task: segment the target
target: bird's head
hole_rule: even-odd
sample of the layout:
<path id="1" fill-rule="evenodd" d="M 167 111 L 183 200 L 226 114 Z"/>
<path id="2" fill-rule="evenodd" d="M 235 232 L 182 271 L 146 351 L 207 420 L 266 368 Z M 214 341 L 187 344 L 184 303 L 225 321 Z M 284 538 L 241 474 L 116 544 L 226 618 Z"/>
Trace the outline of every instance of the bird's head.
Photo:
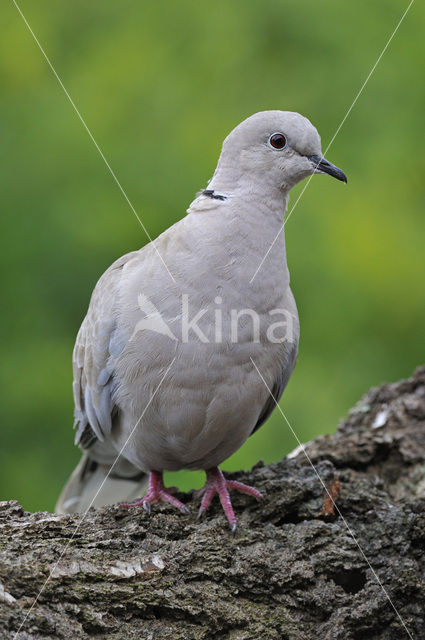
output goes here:
<path id="1" fill-rule="evenodd" d="M 239 124 L 225 139 L 216 174 L 227 178 L 231 175 L 248 182 L 261 181 L 272 187 L 287 191 L 298 182 L 314 173 L 327 174 L 347 183 L 347 179 L 343 171 L 325 159 L 322 154 L 320 137 L 316 129 L 306 117 L 294 112 L 273 110 L 255 113 Z"/>

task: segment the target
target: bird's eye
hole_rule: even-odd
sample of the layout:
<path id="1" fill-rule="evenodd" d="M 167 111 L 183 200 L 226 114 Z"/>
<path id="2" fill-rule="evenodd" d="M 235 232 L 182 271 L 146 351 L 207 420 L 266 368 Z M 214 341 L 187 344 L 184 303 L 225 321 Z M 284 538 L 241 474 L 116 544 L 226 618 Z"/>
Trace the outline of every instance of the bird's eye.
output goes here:
<path id="1" fill-rule="evenodd" d="M 279 150 L 284 149 L 287 145 L 287 140 L 285 136 L 281 133 L 275 133 L 270 136 L 269 140 L 269 144 L 274 148 Z"/>

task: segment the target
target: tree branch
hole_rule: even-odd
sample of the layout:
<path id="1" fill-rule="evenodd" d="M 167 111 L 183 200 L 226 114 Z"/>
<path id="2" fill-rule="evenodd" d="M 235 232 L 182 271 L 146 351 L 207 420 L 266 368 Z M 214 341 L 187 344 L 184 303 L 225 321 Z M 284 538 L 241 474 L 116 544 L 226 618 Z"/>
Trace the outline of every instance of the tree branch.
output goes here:
<path id="1" fill-rule="evenodd" d="M 266 467 L 260 462 L 250 473 L 226 474 L 230 477 L 254 485 L 266 496 L 260 505 L 247 496 L 232 495 L 240 527 L 233 537 L 217 504 L 202 523 L 167 506 L 156 506 L 150 517 L 141 509 L 128 511 L 116 506 L 90 511 L 87 515 L 59 516 L 46 513 L 27 514 L 16 502 L 0 502 L 0 637 L 12 639 L 25 619 L 18 640 L 59 638 L 85 640 L 91 638 L 165 640 L 187 639 L 272 640 L 332 639 L 357 640 L 418 638 L 425 637 L 425 556 L 425 366 L 410 379 L 373 389 L 358 403 L 334 435 L 321 436 L 306 446 L 306 452 L 327 487 L 327 494 L 303 452 Z M 51 577 L 32 609 L 33 601 L 51 573 Z M 192 505 L 193 496 L 177 496 Z"/>

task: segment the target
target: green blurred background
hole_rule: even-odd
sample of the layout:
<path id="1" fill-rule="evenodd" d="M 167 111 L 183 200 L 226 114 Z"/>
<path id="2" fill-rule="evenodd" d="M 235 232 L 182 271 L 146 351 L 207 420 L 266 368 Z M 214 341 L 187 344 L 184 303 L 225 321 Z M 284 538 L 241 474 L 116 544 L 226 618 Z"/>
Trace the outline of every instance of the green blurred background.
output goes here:
<path id="1" fill-rule="evenodd" d="M 183 216 L 196 190 L 203 188 L 214 169 L 223 137 L 242 119 L 260 109 L 298 110 L 313 121 L 327 145 L 407 5 L 407 1 L 383 0 L 379 3 L 300 0 L 130 1 L 62 2 L 21 0 L 20 6 L 153 238 Z M 73 446 L 71 376 L 71 351 L 96 280 L 114 259 L 148 241 L 42 56 L 12 2 L 3 2 L 0 9 L 1 235 L 1 405 L 0 498 L 17 499 L 28 509 L 52 509 L 60 489 L 79 458 L 79 451 Z M 335 430 L 338 421 L 371 385 L 408 376 L 424 359 L 425 289 L 425 242 L 423 116 L 425 108 L 424 53 L 425 6 L 417 1 L 412 8 L 327 155 L 349 175 L 348 187 L 320 176 L 312 180 L 286 227 L 289 266 L 302 324 L 299 362 L 281 404 L 301 441 Z M 261 459 L 275 462 L 298 445 L 278 412 L 222 468 L 248 468 Z M 202 474 L 181 472 L 173 481 L 183 489 L 201 485 Z M 293 204 L 302 185 L 291 195 Z"/>

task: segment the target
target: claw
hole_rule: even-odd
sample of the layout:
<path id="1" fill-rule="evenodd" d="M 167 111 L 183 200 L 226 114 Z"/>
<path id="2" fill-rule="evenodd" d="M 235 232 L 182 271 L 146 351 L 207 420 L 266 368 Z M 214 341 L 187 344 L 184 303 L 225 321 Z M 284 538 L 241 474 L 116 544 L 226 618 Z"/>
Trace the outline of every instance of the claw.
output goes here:
<path id="1" fill-rule="evenodd" d="M 149 502 L 145 501 L 144 501 L 142 505 L 145 511 L 150 515 L 151 511 L 151 506 Z"/>
<path id="2" fill-rule="evenodd" d="M 240 482 L 227 480 L 224 477 L 220 469 L 217 467 L 206 471 L 207 479 L 204 487 L 196 492 L 196 496 L 203 494 L 202 501 L 198 513 L 197 519 L 200 519 L 208 508 L 215 494 L 217 493 L 230 526 L 232 533 L 236 532 L 237 524 L 230 498 L 229 489 L 236 490 L 247 495 L 251 495 L 258 500 L 262 500 L 262 494 L 257 490 Z"/>
<path id="3" fill-rule="evenodd" d="M 157 471 L 150 471 L 149 478 L 148 490 L 146 494 L 140 501 L 133 503 L 126 503 L 122 504 L 122 507 L 127 508 L 142 506 L 149 515 L 151 512 L 151 504 L 160 501 L 166 502 L 179 509 L 182 513 L 189 514 L 190 512 L 189 508 L 171 494 L 172 491 L 177 489 L 175 487 L 171 487 L 171 489 L 165 488 L 162 477 L 162 473 Z"/>

